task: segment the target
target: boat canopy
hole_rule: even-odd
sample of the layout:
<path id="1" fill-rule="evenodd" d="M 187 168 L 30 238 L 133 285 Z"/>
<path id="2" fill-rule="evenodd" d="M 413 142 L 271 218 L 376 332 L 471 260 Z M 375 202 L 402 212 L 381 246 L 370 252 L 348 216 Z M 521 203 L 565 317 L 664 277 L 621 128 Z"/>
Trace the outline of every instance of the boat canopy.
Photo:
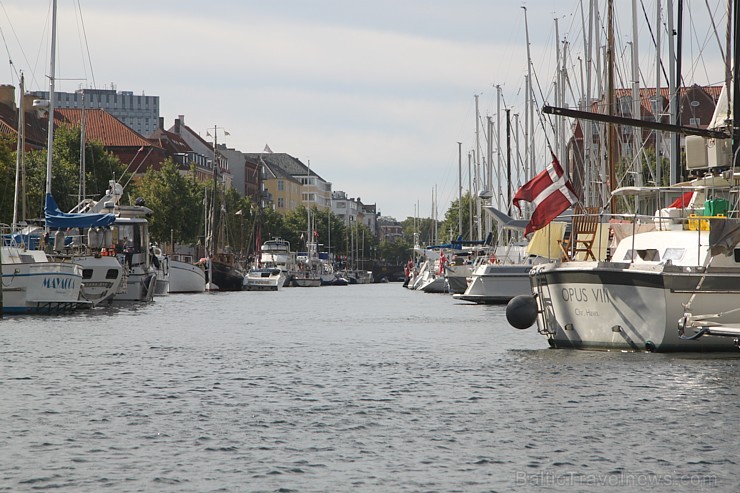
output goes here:
<path id="1" fill-rule="evenodd" d="M 46 225 L 51 228 L 65 229 L 74 228 L 107 227 L 114 223 L 116 219 L 115 215 L 111 213 L 67 213 L 61 212 L 55 200 L 51 194 L 46 193 L 45 214 Z"/>

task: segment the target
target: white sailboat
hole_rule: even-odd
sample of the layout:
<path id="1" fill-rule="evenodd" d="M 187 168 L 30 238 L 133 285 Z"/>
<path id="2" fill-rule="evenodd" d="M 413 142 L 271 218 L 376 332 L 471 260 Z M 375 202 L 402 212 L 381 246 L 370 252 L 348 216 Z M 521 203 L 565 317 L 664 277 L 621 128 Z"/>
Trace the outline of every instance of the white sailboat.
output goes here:
<path id="1" fill-rule="evenodd" d="M 670 128 L 690 135 L 686 140 L 687 167 L 701 177 L 670 187 L 626 187 L 612 191 L 612 202 L 619 196 L 653 194 L 661 205 L 666 203 L 665 193 L 680 198 L 648 217 L 633 214 L 625 218 L 632 220 L 619 228 L 612 226 L 616 237 L 625 236 L 615 247 L 609 261 L 579 260 L 536 266 L 530 271 L 531 295 L 514 298 L 507 307 L 507 318 L 516 328 L 525 328 L 535 322 L 552 347 L 607 350 L 682 352 L 701 352 L 734 350 L 740 335 L 740 247 L 740 224 L 737 218 L 740 177 L 732 161 L 738 152 L 738 141 L 731 145 L 727 139 L 738 133 L 738 123 L 731 115 L 740 113 L 740 102 L 735 101 L 730 114 L 726 87 L 707 131 L 695 128 Z M 737 75 L 739 53 L 735 53 L 735 80 Z M 647 126 L 638 120 L 633 126 Z M 737 1 L 732 12 L 738 14 Z"/>
<path id="2" fill-rule="evenodd" d="M 94 306 L 111 302 L 114 296 L 121 290 L 124 275 L 122 265 L 109 249 L 111 245 L 111 226 L 115 220 L 115 216 L 106 212 L 100 212 L 87 214 L 65 213 L 60 211 L 52 194 L 51 188 L 54 130 L 55 53 L 56 27 L 56 0 L 53 5 L 49 86 L 49 101 L 34 101 L 34 105 L 39 105 L 48 109 L 48 122 L 46 196 L 44 212 L 46 231 L 54 230 L 55 242 L 47 248 L 51 259 L 64 262 L 75 262 L 83 267 L 83 280 L 80 290 L 80 298 L 87 305 Z M 81 134 L 80 198 L 84 197 L 84 144 L 84 107 Z M 35 234 L 42 234 L 37 229 Z M 35 231 L 28 230 L 29 235 Z"/>

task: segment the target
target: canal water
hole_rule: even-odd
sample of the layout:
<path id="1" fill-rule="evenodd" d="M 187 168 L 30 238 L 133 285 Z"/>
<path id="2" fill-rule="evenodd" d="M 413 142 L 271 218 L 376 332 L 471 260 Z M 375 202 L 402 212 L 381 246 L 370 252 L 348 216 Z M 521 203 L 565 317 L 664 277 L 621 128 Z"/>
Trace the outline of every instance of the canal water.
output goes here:
<path id="1" fill-rule="evenodd" d="M 280 292 L 210 293 L 161 297 L 151 304 L 95 310 L 70 316 L 6 318 L 0 322 L 0 491 L 139 492 L 278 492 L 369 491 L 374 492 L 603 491 L 738 491 L 739 484 L 740 353 L 716 357 L 552 350 L 534 328 L 522 332 L 507 326 L 504 306 L 479 306 L 458 302 L 449 296 L 409 291 L 394 283 L 342 287 L 288 288 Z"/>

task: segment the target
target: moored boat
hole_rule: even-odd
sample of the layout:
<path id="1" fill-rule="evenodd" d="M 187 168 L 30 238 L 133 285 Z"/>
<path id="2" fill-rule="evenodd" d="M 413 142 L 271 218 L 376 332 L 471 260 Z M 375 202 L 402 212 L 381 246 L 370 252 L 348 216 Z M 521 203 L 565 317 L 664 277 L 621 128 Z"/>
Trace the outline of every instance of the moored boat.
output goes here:
<path id="1" fill-rule="evenodd" d="M 206 278 L 205 271 L 199 265 L 195 265 L 193 257 L 189 255 L 177 254 L 169 255 L 169 293 L 200 293 L 205 291 L 205 286 Z"/>
<path id="2" fill-rule="evenodd" d="M 2 265 L 2 314 L 58 313 L 71 311 L 81 306 L 90 304 L 79 297 L 82 281 L 82 266 L 72 262 L 50 262 L 44 252 L 39 250 L 29 250 L 14 244 L 10 235 L 3 235 L 3 243 L 0 250 Z"/>
<path id="3" fill-rule="evenodd" d="M 282 288 L 285 282 L 285 274 L 278 268 L 272 267 L 266 268 L 253 268 L 248 271 L 244 279 L 244 289 L 248 291 L 277 291 Z"/>

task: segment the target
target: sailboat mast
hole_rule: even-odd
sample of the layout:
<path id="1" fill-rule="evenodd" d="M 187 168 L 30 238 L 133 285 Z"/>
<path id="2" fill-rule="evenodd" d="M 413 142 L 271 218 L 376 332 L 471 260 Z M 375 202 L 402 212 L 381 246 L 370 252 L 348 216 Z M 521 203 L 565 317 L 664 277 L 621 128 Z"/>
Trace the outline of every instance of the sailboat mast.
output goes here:
<path id="1" fill-rule="evenodd" d="M 81 121 L 80 136 L 80 164 L 79 179 L 78 202 L 79 204 L 85 199 L 86 191 L 85 177 L 86 173 L 85 134 L 85 93 L 83 89 L 82 94 Z"/>
<path id="2" fill-rule="evenodd" d="M 740 81 L 738 75 L 738 70 L 740 70 L 740 36 L 737 35 L 740 31 L 740 2 L 736 0 L 732 3 L 733 9 L 733 24 L 734 42 L 732 75 L 733 93 L 734 97 L 732 103 L 733 115 L 732 122 L 733 128 L 732 155 L 734 160 L 737 156 L 737 152 L 740 147 L 740 118 L 734 115 L 740 115 Z M 732 166 L 736 166 L 735 161 Z"/>
<path id="3" fill-rule="evenodd" d="M 13 218 L 12 222 L 13 228 L 18 222 L 18 207 L 20 187 L 21 163 L 23 158 L 24 148 L 23 129 L 25 125 L 24 118 L 23 97 L 24 99 L 24 75 L 21 73 L 19 84 L 20 96 L 20 102 L 18 110 L 18 136 L 16 162 L 15 187 L 13 209 Z"/>
<path id="4" fill-rule="evenodd" d="M 216 227 L 216 223 L 217 213 L 216 208 L 217 186 L 218 167 L 217 160 L 217 145 L 216 126 L 214 126 L 214 139 L 213 162 L 213 192 L 211 200 L 211 226 L 210 230 L 211 236 L 211 254 L 215 253 L 217 242 L 218 231 Z"/>
<path id="5" fill-rule="evenodd" d="M 463 236 L 462 215 L 462 143 L 458 141 L 458 234 Z"/>
<path id="6" fill-rule="evenodd" d="M 52 5 L 51 47 L 50 62 L 49 85 L 48 123 L 47 156 L 46 183 L 46 194 L 51 194 L 52 164 L 52 155 L 54 132 L 54 102 L 55 80 L 55 66 L 56 44 L 57 1 L 53 0 Z"/>
<path id="7" fill-rule="evenodd" d="M 608 1 L 607 23 L 608 27 L 607 52 L 607 67 L 608 83 L 607 90 L 608 112 L 608 116 L 614 116 L 615 89 L 614 84 L 614 41 L 613 18 L 613 0 Z M 611 122 L 608 126 L 608 160 L 609 182 L 609 193 L 616 188 L 615 161 L 616 150 L 615 133 L 615 127 Z M 616 200 L 610 200 L 610 209 L 612 214 L 616 214 Z"/>

